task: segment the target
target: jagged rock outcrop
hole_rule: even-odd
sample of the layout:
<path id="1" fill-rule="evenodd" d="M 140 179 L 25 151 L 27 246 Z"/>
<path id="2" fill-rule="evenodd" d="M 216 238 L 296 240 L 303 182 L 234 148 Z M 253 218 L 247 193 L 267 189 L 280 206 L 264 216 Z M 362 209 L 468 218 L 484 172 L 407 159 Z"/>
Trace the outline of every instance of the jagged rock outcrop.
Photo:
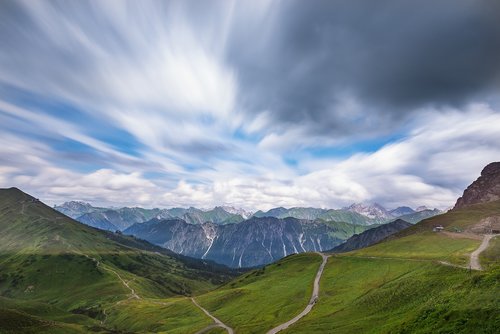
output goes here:
<path id="1" fill-rule="evenodd" d="M 462 208 L 470 205 L 500 200 L 500 162 L 494 162 L 489 164 L 483 169 L 479 178 L 475 181 L 464 191 L 463 196 L 458 199 L 454 207 L 454 209 Z"/>

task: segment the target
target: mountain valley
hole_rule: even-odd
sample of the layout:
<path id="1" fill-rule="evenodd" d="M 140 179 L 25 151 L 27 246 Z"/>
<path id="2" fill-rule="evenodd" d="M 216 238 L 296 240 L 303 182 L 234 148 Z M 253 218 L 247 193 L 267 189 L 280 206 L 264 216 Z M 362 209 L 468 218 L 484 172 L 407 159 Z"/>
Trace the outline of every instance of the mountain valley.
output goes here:
<path id="1" fill-rule="evenodd" d="M 446 333 L 494 333 L 499 320 L 500 294 L 500 244 L 492 231 L 496 230 L 500 215 L 500 201 L 496 199 L 495 181 L 500 171 L 485 174 L 469 188 L 474 189 L 474 198 L 448 212 L 412 224 L 399 218 L 387 224 L 356 225 L 331 221 L 255 216 L 238 223 L 218 224 L 211 222 L 191 224 L 180 218 L 153 218 L 145 222 L 136 222 L 122 232 L 101 230 L 84 225 L 54 210 L 16 188 L 0 190 L 0 333 L 247 333 L 327 333 L 331 332 L 344 333 L 424 333 L 436 331 Z M 416 214 L 404 208 L 397 211 L 400 217 Z M 488 184 L 488 198 L 476 195 L 484 190 L 482 184 Z M 268 255 L 270 263 L 264 265 L 255 259 Z M 235 254 L 234 259 L 223 253 L 227 248 Z M 212 260 L 242 269 L 231 269 Z M 245 251 L 252 256 L 243 258 Z M 205 245 L 196 250 L 197 243 Z M 318 241 L 312 236 L 322 235 Z M 298 248 L 308 251 L 300 254 Z"/>

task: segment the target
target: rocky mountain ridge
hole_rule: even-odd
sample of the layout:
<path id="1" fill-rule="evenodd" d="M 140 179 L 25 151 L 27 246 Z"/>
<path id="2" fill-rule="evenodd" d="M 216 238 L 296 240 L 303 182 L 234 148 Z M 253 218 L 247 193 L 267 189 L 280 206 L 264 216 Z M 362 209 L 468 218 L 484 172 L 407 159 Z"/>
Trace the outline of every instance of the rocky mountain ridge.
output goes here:
<path id="1" fill-rule="evenodd" d="M 193 207 L 188 208 L 154 209 L 146 209 L 138 207 L 108 208 L 96 207 L 84 202 L 72 201 L 53 208 L 87 225 L 101 229 L 113 231 L 118 230 L 122 231 L 136 223 L 142 223 L 154 218 L 163 219 L 170 219 L 179 218 L 190 224 L 202 224 L 208 222 L 216 224 L 226 224 L 239 223 L 252 217 L 272 217 L 282 219 L 289 217 L 307 220 L 320 220 L 346 223 L 367 226 L 377 224 L 384 224 L 401 217 L 410 222 L 415 223 L 421 220 L 440 213 L 438 210 L 414 210 L 408 207 L 402 207 L 389 211 L 377 204 L 353 204 L 349 208 L 339 209 L 329 209 L 296 207 L 288 208 L 280 207 L 272 209 L 266 212 L 258 211 L 253 214 L 245 210 L 232 207 L 220 206 L 204 210 Z"/>
<path id="2" fill-rule="evenodd" d="M 290 217 L 282 219 L 271 217 L 253 217 L 238 224 L 219 225 L 211 223 L 197 224 L 189 224 L 180 219 L 168 219 L 164 220 L 156 219 L 140 224 L 134 224 L 123 232 L 161 246 L 180 254 L 202 259 L 209 259 L 233 267 L 250 267 L 263 265 L 277 260 L 290 254 L 311 251 L 325 251 L 345 241 L 336 234 L 344 234 L 345 224 L 336 225 L 319 221 L 302 220 Z"/>
<path id="3" fill-rule="evenodd" d="M 480 203 L 484 203 L 493 201 L 500 200 L 500 162 L 492 162 L 483 169 L 479 178 L 466 188 L 462 196 L 457 201 L 453 209 L 457 209 Z"/>

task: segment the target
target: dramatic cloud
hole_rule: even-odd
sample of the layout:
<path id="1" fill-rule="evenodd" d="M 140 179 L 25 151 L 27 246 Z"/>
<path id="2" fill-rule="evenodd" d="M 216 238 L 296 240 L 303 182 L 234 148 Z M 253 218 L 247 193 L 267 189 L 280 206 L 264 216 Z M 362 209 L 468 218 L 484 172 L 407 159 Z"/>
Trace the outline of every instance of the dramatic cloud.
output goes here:
<path id="1" fill-rule="evenodd" d="M 389 206 L 404 204 L 448 207 L 463 188 L 475 178 L 483 165 L 500 157 L 500 106 L 500 4 L 493 0 L 406 0 L 358 1 L 354 0 L 306 1 L 219 1 L 1 1 L 0 6 L 0 119 L 0 186 L 18 186 L 52 202 L 81 198 L 99 204 L 161 206 L 210 206 L 229 203 L 251 209 L 298 205 L 329 207 L 343 206 L 356 201 L 377 201 Z"/>
<path id="2" fill-rule="evenodd" d="M 450 0 L 428 1 L 383 1 L 371 2 L 346 0 L 342 1 L 287 1 L 271 7 L 266 19 L 252 21 L 235 32 L 229 58 L 238 70 L 245 95 L 242 100 L 249 110 L 256 112 L 270 110 L 278 130 L 284 123 L 308 125 L 311 133 L 326 133 L 330 136 L 351 135 L 361 130 L 374 134 L 391 130 L 394 122 L 403 121 L 417 109 L 426 106 L 458 106 L 499 87 L 500 63 L 500 5 L 493 1 L 460 1 Z"/>

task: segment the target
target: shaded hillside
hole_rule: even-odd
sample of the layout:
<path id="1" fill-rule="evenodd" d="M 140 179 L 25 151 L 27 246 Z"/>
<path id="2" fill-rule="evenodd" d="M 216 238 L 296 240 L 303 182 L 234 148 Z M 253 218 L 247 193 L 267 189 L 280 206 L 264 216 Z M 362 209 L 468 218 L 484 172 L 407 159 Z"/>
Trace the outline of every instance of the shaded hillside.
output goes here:
<path id="1" fill-rule="evenodd" d="M 411 213 L 399 216 L 399 220 L 400 219 L 404 220 L 412 224 L 415 224 L 423 220 L 443 213 L 443 212 L 437 209 L 423 209 L 425 210 L 418 211 Z"/>
<path id="2" fill-rule="evenodd" d="M 0 310 L 7 301 L 15 308 L 34 303 L 38 303 L 51 310 L 48 316 L 54 315 L 58 312 L 63 315 L 61 319 L 72 314 L 79 314 L 75 320 L 67 320 L 89 325 L 96 324 L 104 318 L 104 309 L 122 299 L 126 300 L 133 297 L 132 288 L 139 296 L 156 298 L 190 294 L 208 290 L 234 276 L 235 272 L 210 262 L 184 258 L 164 251 L 146 242 L 92 228 L 77 222 L 54 210 L 16 188 L 0 189 L 0 296 L 7 299 L 1 299 Z M 22 311 L 28 322 L 32 307 L 27 307 Z M 124 285 L 123 281 L 128 281 L 128 286 Z"/>
<path id="3" fill-rule="evenodd" d="M 401 219 L 398 219 L 393 222 L 376 227 L 365 231 L 359 234 L 354 235 L 342 244 L 336 247 L 331 250 L 333 252 L 345 252 L 370 246 L 397 232 L 399 232 L 413 225 Z"/>
<path id="4" fill-rule="evenodd" d="M 412 208 L 405 206 L 401 206 L 403 207 L 399 207 L 388 212 L 392 215 L 392 216 L 397 217 L 414 213 L 416 212 Z"/>

